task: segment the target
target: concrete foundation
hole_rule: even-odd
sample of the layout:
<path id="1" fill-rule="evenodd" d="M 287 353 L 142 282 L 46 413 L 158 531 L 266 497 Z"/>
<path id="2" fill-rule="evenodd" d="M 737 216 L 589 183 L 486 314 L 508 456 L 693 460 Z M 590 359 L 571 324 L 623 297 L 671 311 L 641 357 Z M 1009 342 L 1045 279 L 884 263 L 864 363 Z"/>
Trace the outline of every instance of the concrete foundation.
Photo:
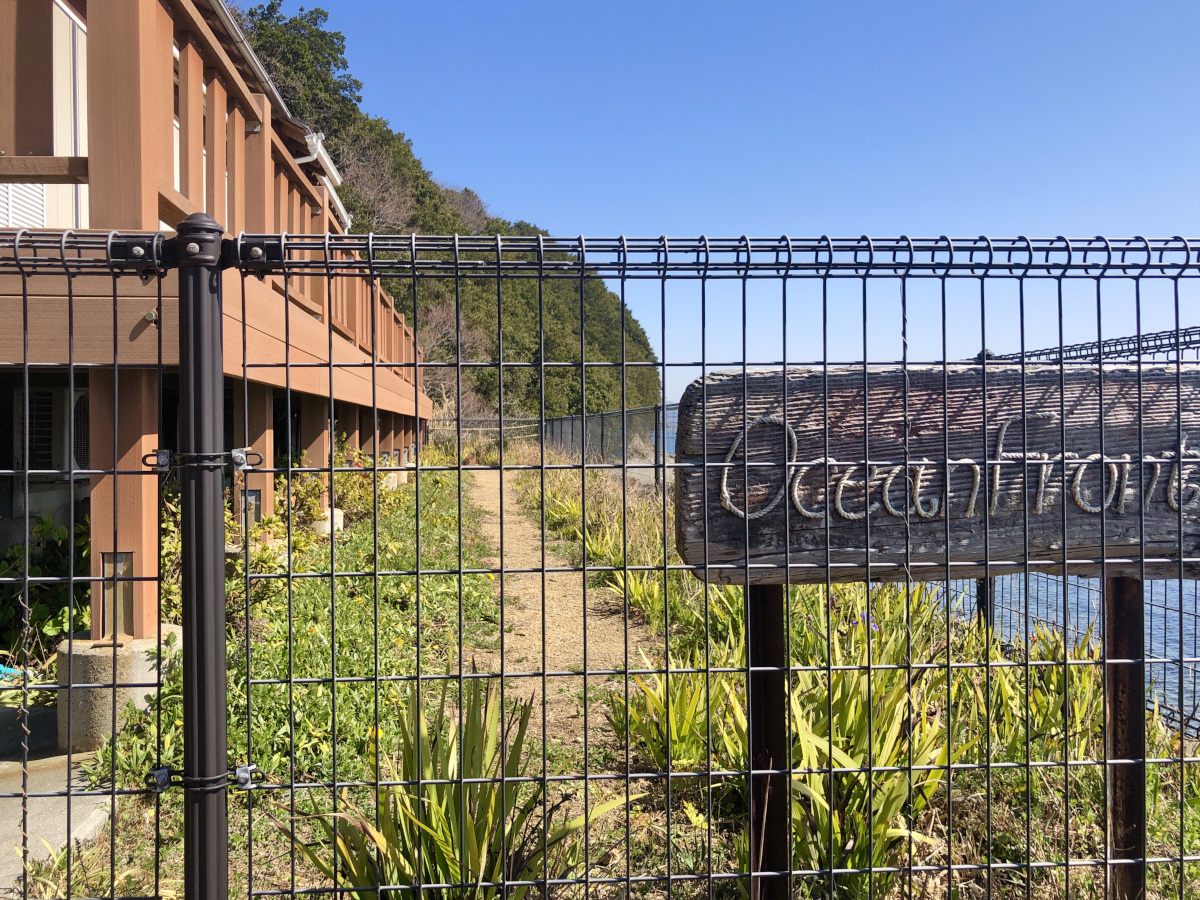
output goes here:
<path id="1" fill-rule="evenodd" d="M 58 649 L 57 671 L 60 688 L 72 684 L 70 691 L 60 689 L 57 706 L 58 749 L 82 752 L 97 749 L 105 736 L 112 732 L 114 720 L 114 702 L 116 709 L 116 726 L 120 728 L 129 702 L 139 709 L 146 709 L 158 678 L 158 661 L 154 658 L 159 644 L 157 637 L 139 639 L 127 638 L 115 650 L 111 642 L 90 640 L 78 636 L 73 642 L 62 642 Z M 174 653 L 180 653 L 182 635 L 180 626 L 162 624 L 164 654 L 169 633 L 175 635 Z"/>

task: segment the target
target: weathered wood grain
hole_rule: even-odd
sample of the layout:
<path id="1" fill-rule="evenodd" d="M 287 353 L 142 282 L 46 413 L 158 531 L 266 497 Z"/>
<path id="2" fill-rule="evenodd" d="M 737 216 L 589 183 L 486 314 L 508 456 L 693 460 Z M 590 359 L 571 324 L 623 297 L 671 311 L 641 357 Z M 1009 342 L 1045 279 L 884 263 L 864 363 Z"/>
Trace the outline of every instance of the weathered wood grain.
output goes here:
<path id="1" fill-rule="evenodd" d="M 842 581 L 963 578 L 1023 570 L 1098 575 L 1134 574 L 1163 577 L 1200 574 L 1200 451 L 1200 371 L 1197 364 L 1132 366 L 1096 365 L 1030 366 L 976 365 L 800 369 L 716 373 L 689 386 L 680 401 L 676 446 L 676 537 L 678 553 L 702 578 L 723 583 L 783 583 Z M 735 514 L 745 507 L 748 475 L 750 521 Z M 721 503 L 723 474 L 729 499 Z"/>

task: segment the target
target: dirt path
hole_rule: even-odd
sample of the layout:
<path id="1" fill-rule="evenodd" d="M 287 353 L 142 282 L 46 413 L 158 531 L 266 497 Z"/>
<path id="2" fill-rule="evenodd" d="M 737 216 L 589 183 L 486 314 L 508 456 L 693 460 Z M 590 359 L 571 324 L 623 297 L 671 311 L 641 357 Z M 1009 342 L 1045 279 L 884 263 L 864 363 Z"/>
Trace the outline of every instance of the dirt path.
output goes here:
<path id="1" fill-rule="evenodd" d="M 536 569 L 496 576 L 504 594 L 503 651 L 475 651 L 478 667 L 517 676 L 506 681 L 508 696 L 527 699 L 532 693 L 535 705 L 530 727 L 541 735 L 542 673 L 546 674 L 547 735 L 569 744 L 582 744 L 584 731 L 583 706 L 584 677 L 576 672 L 623 669 L 626 664 L 626 625 L 619 600 L 606 590 L 589 586 L 586 592 L 586 615 L 583 577 L 581 572 L 543 572 L 541 525 L 529 517 L 520 506 L 513 483 L 517 473 L 506 473 L 503 495 L 503 545 L 501 541 L 501 472 L 475 471 L 468 490 L 471 501 L 484 512 L 481 529 L 492 548 L 503 549 L 503 566 L 499 555 L 491 557 L 487 564 L 505 569 Z M 592 700 L 588 709 L 589 745 L 609 734 L 603 702 L 597 700 L 596 689 L 613 680 L 613 676 L 598 674 L 587 677 L 587 687 Z M 628 625 L 628 645 L 633 669 L 641 666 L 636 645 L 649 646 L 650 636 L 635 620 Z M 556 552 L 554 540 L 548 540 L 545 552 L 545 568 L 569 566 L 569 562 Z M 545 617 L 543 623 L 543 576 Z"/>

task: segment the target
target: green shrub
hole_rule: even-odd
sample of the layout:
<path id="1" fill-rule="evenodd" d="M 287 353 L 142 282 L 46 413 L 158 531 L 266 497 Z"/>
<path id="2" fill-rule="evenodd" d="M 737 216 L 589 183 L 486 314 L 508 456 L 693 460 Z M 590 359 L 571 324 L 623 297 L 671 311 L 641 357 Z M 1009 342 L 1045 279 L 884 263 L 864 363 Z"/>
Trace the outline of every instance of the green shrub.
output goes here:
<path id="1" fill-rule="evenodd" d="M 250 603 L 246 602 L 247 550 L 231 556 L 226 565 L 228 716 L 231 766 L 242 763 L 248 743 L 253 749 L 254 761 L 267 775 L 285 779 L 294 768 L 296 780 L 374 780 L 377 775 L 371 737 L 377 716 L 388 717 L 398 702 L 385 681 L 329 685 L 332 675 L 368 678 L 412 674 L 417 654 L 417 578 L 369 573 L 415 570 L 416 495 L 412 484 L 381 492 L 377 565 L 374 517 L 358 518 L 337 534 L 334 550 L 338 572 L 366 572 L 329 578 L 331 540 L 294 525 L 290 554 L 284 519 L 271 516 L 248 534 Z M 129 711 L 121 732 L 107 739 L 86 774 L 93 787 L 115 779 L 118 787 L 140 787 L 147 770 L 145 760 L 161 752 L 162 764 L 180 768 L 180 677 L 177 670 L 164 670 L 164 685 L 145 712 Z M 420 583 L 421 651 L 425 665 L 442 665 L 457 652 L 460 596 L 466 625 L 460 640 L 468 645 L 487 641 L 499 617 L 492 583 L 483 575 L 422 575 Z M 453 569 L 458 566 L 459 526 L 456 473 L 425 473 L 421 490 L 422 569 Z M 476 567 L 484 550 L 470 509 L 461 524 L 465 567 Z M 296 680 L 289 691 L 272 684 L 247 685 L 247 671 L 255 679 Z M 239 528 L 231 513 L 227 517 L 227 541 L 241 543 Z M 382 750 L 385 755 L 396 750 L 385 732 Z"/>
<path id="2" fill-rule="evenodd" d="M 274 492 L 277 506 L 286 501 L 281 514 L 286 526 L 286 517 L 291 516 L 293 532 L 308 531 L 324 514 L 321 498 L 325 488 L 325 480 L 319 472 L 292 472 L 289 480 L 288 472 L 280 472 L 275 475 Z M 314 466 L 303 452 L 293 463 L 294 467 L 305 468 Z M 281 462 L 276 462 L 277 469 L 286 466 L 286 458 Z"/>
<path id="3" fill-rule="evenodd" d="M 793 673 L 791 696 L 792 758 L 792 815 L 795 866 L 811 870 L 875 868 L 904 865 L 911 842 L 927 841 L 919 826 L 921 816 L 941 782 L 951 758 L 947 729 L 937 709 L 945 694 L 945 671 L 910 668 L 915 653 L 924 654 L 942 604 L 922 586 L 882 586 L 870 592 L 857 585 L 839 590 L 836 608 L 827 607 L 823 589 L 793 589 L 793 604 L 801 619 L 827 619 L 829 629 L 803 629 L 799 635 L 806 665 L 831 668 L 805 668 Z M 886 896 L 894 874 L 834 874 L 838 897 Z"/>
<path id="4" fill-rule="evenodd" d="M 650 765 L 653 771 L 694 771 L 706 769 L 709 763 L 708 729 L 710 720 L 716 725 L 714 736 L 719 741 L 730 701 L 727 675 L 713 675 L 706 678 L 703 672 L 632 674 L 628 703 L 621 692 L 611 689 L 604 697 L 607 707 L 607 719 L 617 738 L 630 744 Z M 703 659 L 671 659 L 671 668 L 703 668 Z M 651 664 L 642 652 L 643 667 L 651 669 Z"/>

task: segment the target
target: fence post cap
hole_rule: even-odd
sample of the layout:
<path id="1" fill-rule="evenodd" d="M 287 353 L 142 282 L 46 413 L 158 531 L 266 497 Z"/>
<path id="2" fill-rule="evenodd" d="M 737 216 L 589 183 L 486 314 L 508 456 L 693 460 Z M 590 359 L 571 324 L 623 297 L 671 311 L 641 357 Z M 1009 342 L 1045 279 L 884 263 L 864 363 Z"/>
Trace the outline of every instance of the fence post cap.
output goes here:
<path id="1" fill-rule="evenodd" d="M 177 225 L 177 235 L 171 243 L 173 247 L 173 262 L 179 266 L 213 266 L 222 263 L 223 238 L 224 228 L 211 216 L 206 213 L 198 212 L 190 215 Z"/>
<path id="2" fill-rule="evenodd" d="M 197 212 L 189 215 L 177 225 L 176 231 L 180 236 L 204 232 L 223 234 L 223 228 L 212 216 L 204 212 Z"/>

